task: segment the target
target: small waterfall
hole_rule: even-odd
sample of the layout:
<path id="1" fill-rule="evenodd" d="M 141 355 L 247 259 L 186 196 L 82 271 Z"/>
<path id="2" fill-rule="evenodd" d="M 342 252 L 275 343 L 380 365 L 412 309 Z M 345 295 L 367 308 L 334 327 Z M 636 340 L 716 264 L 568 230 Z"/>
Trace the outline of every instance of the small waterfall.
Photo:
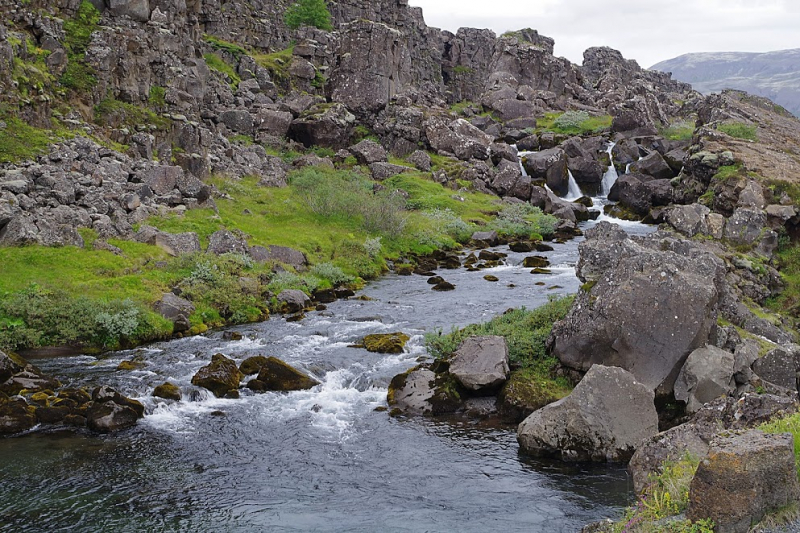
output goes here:
<path id="1" fill-rule="evenodd" d="M 626 166 L 625 170 L 625 174 L 629 174 L 630 172 L 631 163 L 628 163 Z"/>
<path id="2" fill-rule="evenodd" d="M 614 165 L 612 151 L 616 143 L 610 142 L 607 151 L 609 155 L 610 163 L 608 168 L 602 179 L 601 186 L 601 197 L 606 198 L 615 182 L 618 180 L 618 173 Z M 627 174 L 627 167 L 626 172 Z"/>
<path id="3" fill-rule="evenodd" d="M 578 184 L 571 173 L 568 169 L 568 192 L 564 199 L 568 201 L 573 201 L 584 196 Z"/>

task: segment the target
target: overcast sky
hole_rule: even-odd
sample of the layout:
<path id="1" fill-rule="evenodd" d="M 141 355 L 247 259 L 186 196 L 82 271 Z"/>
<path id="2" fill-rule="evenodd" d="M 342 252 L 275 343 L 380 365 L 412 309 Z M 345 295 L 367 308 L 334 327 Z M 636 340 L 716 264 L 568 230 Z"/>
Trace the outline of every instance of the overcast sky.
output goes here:
<path id="1" fill-rule="evenodd" d="M 409 5 L 422 6 L 427 24 L 454 32 L 460 27 L 492 28 L 498 35 L 506 31 L 528 27 L 555 39 L 555 54 L 581 64 L 584 50 L 592 46 L 608 46 L 620 50 L 627 59 L 636 59 L 643 68 L 688 52 L 738 51 L 755 52 L 800 48 L 800 0 L 486 0 L 409 0 Z"/>

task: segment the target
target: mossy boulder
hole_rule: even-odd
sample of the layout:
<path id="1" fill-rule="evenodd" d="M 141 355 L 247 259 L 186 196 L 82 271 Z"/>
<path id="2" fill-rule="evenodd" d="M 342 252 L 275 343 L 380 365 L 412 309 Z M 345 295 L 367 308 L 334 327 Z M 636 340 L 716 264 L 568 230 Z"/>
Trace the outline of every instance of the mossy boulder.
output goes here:
<path id="1" fill-rule="evenodd" d="M 456 412 L 463 406 L 462 399 L 463 391 L 455 377 L 446 372 L 437 374 L 431 369 L 425 366 L 420 366 L 395 376 L 391 381 L 388 389 L 387 400 L 389 406 L 394 407 L 393 412 L 421 415 L 442 415 Z"/>
<path id="2" fill-rule="evenodd" d="M 29 364 L 24 359 L 13 353 L 7 353 L 0 351 L 0 383 L 1 383 L 7 380 L 13 375 L 23 371 Z"/>
<path id="3" fill-rule="evenodd" d="M 138 370 L 144 368 L 145 364 L 144 360 L 136 359 L 131 360 L 126 360 L 119 363 L 117 370 L 124 371 L 129 371 Z"/>
<path id="4" fill-rule="evenodd" d="M 567 385 L 528 369 L 522 369 L 513 372 L 498 395 L 498 409 L 500 414 L 519 423 L 535 411 L 567 396 L 571 390 Z"/>
<path id="5" fill-rule="evenodd" d="M 239 367 L 241 374 L 246 376 L 249 375 L 258 374 L 261 370 L 263 366 L 267 363 L 268 359 L 267 357 L 259 355 L 260 356 L 256 356 L 250 357 L 244 360 Z"/>
<path id="6" fill-rule="evenodd" d="M 531 256 L 525 258 L 523 262 L 523 267 L 528 268 L 544 268 L 549 266 L 550 264 L 547 258 L 539 256 Z"/>
<path id="7" fill-rule="evenodd" d="M 94 403 L 88 410 L 86 419 L 86 423 L 89 428 L 100 433 L 108 433 L 122 430 L 134 426 L 140 417 L 134 408 L 128 405 L 121 405 L 112 401 L 101 403 Z"/>
<path id="8" fill-rule="evenodd" d="M 30 429 L 37 423 L 36 410 L 33 406 L 29 406 L 25 400 L 17 397 L 12 399 L 0 399 L 0 435 L 8 435 L 22 432 Z"/>
<path id="9" fill-rule="evenodd" d="M 224 397 L 230 390 L 237 390 L 242 376 L 235 362 L 221 354 L 215 354 L 210 364 L 203 367 L 194 375 L 191 381 L 193 385 L 205 388 L 209 390 L 218 398 Z"/>
<path id="10" fill-rule="evenodd" d="M 380 353 L 397 354 L 402 353 L 405 345 L 410 337 L 403 333 L 397 332 L 386 334 L 374 334 L 368 335 L 363 339 L 363 344 L 366 349 L 371 352 Z"/>
<path id="11" fill-rule="evenodd" d="M 180 389 L 177 385 L 167 382 L 155 387 L 152 396 L 162 398 L 170 400 L 180 401 L 182 397 Z"/>
<path id="12" fill-rule="evenodd" d="M 256 379 L 248 383 L 248 387 L 258 392 L 269 391 L 290 391 L 309 390 L 320 383 L 306 374 L 277 358 L 273 357 L 268 357 L 262 367 Z M 252 383 L 256 381 L 259 383 Z"/>

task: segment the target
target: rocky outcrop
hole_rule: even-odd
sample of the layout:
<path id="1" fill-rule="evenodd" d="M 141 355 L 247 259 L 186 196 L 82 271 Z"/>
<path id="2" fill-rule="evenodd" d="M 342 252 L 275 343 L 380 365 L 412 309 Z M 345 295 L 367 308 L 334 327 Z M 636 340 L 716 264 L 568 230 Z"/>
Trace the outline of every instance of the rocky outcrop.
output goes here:
<path id="1" fill-rule="evenodd" d="M 467 389 L 473 391 L 488 391 L 495 390 L 507 380 L 509 376 L 508 348 L 504 337 L 498 336 L 483 336 L 479 337 L 470 337 L 463 341 L 450 360 L 449 372 Z"/>
<path id="2" fill-rule="evenodd" d="M 209 364 L 201 368 L 192 378 L 191 382 L 193 385 L 205 388 L 211 391 L 216 397 L 221 398 L 233 393 L 238 394 L 239 383 L 242 377 L 235 362 L 221 354 L 215 354 Z"/>
<path id="3" fill-rule="evenodd" d="M 717 307 L 722 292 L 725 269 L 722 261 L 700 245 L 660 234 L 634 240 L 618 227 L 602 222 L 586 233 L 587 239 L 581 244 L 577 273 L 588 289 L 580 292 L 567 318 L 555 325 L 548 342 L 552 352 L 566 366 L 585 372 L 594 364 L 618 366 L 632 372 L 638 381 L 661 395 L 669 395 L 685 360 L 692 351 L 707 344 L 716 325 Z"/>
<path id="4" fill-rule="evenodd" d="M 692 520 L 713 519 L 715 530 L 724 533 L 745 533 L 768 512 L 777 510 L 797 500 L 800 495 L 800 487 L 795 466 L 793 437 L 789 434 L 768 435 L 758 431 L 750 431 L 745 433 L 719 437 L 712 442 L 707 459 L 701 462 L 691 484 L 687 517 Z"/>
<path id="5" fill-rule="evenodd" d="M 592 367 L 570 395 L 533 413 L 520 424 L 517 431 L 517 438 L 523 452 L 538 456 L 556 456 L 564 460 L 579 461 L 621 462 L 629 459 L 643 440 L 656 434 L 658 430 L 658 419 L 653 400 L 653 392 L 649 387 L 637 382 L 632 374 L 619 368 L 602 366 L 598 364 Z"/>

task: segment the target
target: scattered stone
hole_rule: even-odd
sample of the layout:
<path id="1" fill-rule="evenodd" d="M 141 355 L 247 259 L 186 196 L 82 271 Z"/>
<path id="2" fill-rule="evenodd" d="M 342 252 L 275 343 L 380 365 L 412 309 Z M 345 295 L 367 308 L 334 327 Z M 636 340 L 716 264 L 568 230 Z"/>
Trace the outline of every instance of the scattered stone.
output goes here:
<path id="1" fill-rule="evenodd" d="M 288 289 L 281 292 L 277 297 L 277 299 L 281 307 L 282 312 L 289 313 L 297 313 L 302 311 L 311 305 L 311 299 L 302 291 L 294 289 Z"/>
<path id="2" fill-rule="evenodd" d="M 455 290 L 455 285 L 446 281 L 441 281 L 443 282 L 438 283 L 432 287 L 432 290 L 443 292 Z"/>
<path id="3" fill-rule="evenodd" d="M 399 413 L 403 413 L 435 416 L 454 412 L 460 407 L 461 403 L 457 388 L 447 381 L 447 377 L 443 375 L 438 375 L 426 367 L 417 367 L 394 377 L 390 383 L 387 398 L 389 406 L 397 409 Z"/>
<path id="4" fill-rule="evenodd" d="M 492 282 L 498 282 L 499 280 L 499 278 L 493 275 L 486 275 L 482 277 L 487 281 Z"/>
<path id="5" fill-rule="evenodd" d="M 547 258 L 539 256 L 531 256 L 525 258 L 523 262 L 523 267 L 528 268 L 544 268 L 549 266 L 551 264 Z"/>
<path id="6" fill-rule="evenodd" d="M 180 389 L 178 386 L 168 382 L 166 382 L 154 388 L 153 396 L 170 400 L 180 401 L 182 397 Z"/>

